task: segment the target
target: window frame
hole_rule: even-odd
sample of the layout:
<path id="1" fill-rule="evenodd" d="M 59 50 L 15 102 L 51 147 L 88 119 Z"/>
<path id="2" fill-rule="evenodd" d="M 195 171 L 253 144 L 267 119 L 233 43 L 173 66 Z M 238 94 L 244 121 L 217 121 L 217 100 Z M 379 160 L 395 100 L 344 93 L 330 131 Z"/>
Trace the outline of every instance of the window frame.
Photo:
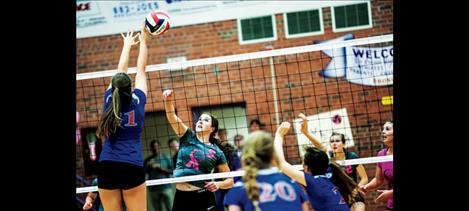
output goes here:
<path id="1" fill-rule="evenodd" d="M 370 1 L 365 1 L 367 2 L 363 2 L 346 4 L 338 6 L 332 6 L 331 9 L 332 32 L 340 32 L 358 30 L 371 28 L 373 27 L 372 18 L 372 12 L 371 5 Z M 336 26 L 335 8 L 337 7 L 341 7 L 345 6 L 345 7 L 353 5 L 364 4 L 362 3 L 366 3 L 367 4 L 368 14 L 368 18 L 369 24 L 365 25 L 356 26 L 350 27 L 346 27 L 338 29 Z"/>
<path id="2" fill-rule="evenodd" d="M 237 21 L 238 38 L 239 42 L 240 45 L 251 44 L 266 42 L 271 41 L 275 41 L 278 39 L 277 32 L 277 28 L 275 14 L 273 14 L 269 15 L 257 16 L 252 17 L 238 18 Z M 272 21 L 272 23 L 273 29 L 272 27 L 273 33 L 273 37 L 269 38 L 254 39 L 252 40 L 244 41 L 242 35 L 242 29 L 241 20 L 252 19 L 264 17 L 267 17 L 265 16 L 270 16 Z"/>
<path id="3" fill-rule="evenodd" d="M 324 26 L 323 17 L 322 8 L 317 8 L 319 9 L 312 9 L 297 11 L 293 12 L 283 13 L 284 28 L 285 34 L 286 39 L 296 38 L 309 36 L 320 35 L 324 34 Z M 290 13 L 295 13 L 307 11 L 311 11 L 313 10 L 318 10 L 319 12 L 319 23 L 320 29 L 319 31 L 302 33 L 295 34 L 291 35 L 289 34 L 288 21 L 287 14 Z"/>

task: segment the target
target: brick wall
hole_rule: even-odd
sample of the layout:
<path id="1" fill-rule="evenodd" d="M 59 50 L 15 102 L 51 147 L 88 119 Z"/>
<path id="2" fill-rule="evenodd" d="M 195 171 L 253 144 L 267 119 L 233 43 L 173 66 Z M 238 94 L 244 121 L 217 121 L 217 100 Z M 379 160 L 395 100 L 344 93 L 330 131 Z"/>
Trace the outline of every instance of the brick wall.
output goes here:
<path id="1" fill-rule="evenodd" d="M 382 146 L 380 135 L 381 128 L 386 120 L 392 119 L 393 110 L 391 106 L 381 105 L 381 97 L 394 95 L 392 86 L 375 87 L 353 84 L 342 78 L 324 78 L 318 74 L 331 59 L 319 52 L 312 52 L 273 58 L 280 114 L 280 121 L 292 121 L 300 111 L 310 115 L 346 107 L 355 143 L 353 149 L 362 157 L 375 156 Z M 147 103 L 145 110 L 149 112 L 164 110 L 161 94 L 164 89 L 171 88 L 175 93 L 175 106 L 178 110 L 178 114 L 187 125 L 191 125 L 191 108 L 200 106 L 217 105 L 245 102 L 248 122 L 255 117 L 267 124 L 266 130 L 274 132 L 276 128 L 275 110 L 273 104 L 272 82 L 269 58 L 217 65 L 218 74 L 213 73 L 214 65 L 201 66 L 174 71 L 160 71 L 148 73 L 149 87 Z M 281 14 L 276 15 L 277 32 L 278 40 L 255 44 L 239 45 L 236 20 L 194 25 L 174 28 L 164 35 L 152 39 L 149 49 L 148 64 L 164 64 L 169 57 L 185 56 L 188 60 L 260 51 L 270 44 L 276 49 L 312 44 L 313 40 L 328 40 L 351 32 L 357 38 L 393 33 L 393 1 L 372 0 L 372 10 L 373 28 L 339 33 L 332 33 L 331 8 L 323 8 L 323 14 L 325 31 L 323 35 L 286 39 L 283 27 L 283 18 Z M 77 39 L 77 59 L 76 72 L 81 73 L 115 69 L 122 49 L 122 40 L 120 34 L 109 36 Z M 77 109 L 81 114 L 81 128 L 96 127 L 98 118 L 102 113 L 104 91 L 108 85 L 110 78 L 99 78 L 97 79 L 77 81 Z M 286 156 L 290 162 L 299 164 L 300 162 L 295 134 L 291 133 L 286 136 Z M 372 201 L 377 195 L 373 193 L 367 196 L 367 210 L 383 210 L 384 204 L 376 204 Z M 138 46 L 131 51 L 129 66 L 132 67 L 136 65 Z M 374 176 L 375 165 L 365 165 L 370 181 Z M 80 161 L 82 153 L 77 153 L 77 173 L 82 172 Z M 81 146 L 77 146 L 77 150 L 81 150 Z"/>

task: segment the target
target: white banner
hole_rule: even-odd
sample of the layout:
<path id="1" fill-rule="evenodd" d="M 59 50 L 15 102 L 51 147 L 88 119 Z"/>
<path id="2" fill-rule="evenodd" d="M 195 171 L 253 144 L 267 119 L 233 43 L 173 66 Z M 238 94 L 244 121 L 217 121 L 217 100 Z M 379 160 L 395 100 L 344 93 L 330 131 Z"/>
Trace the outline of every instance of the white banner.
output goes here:
<path id="1" fill-rule="evenodd" d="M 307 116 L 308 124 L 308 129 L 311 134 L 318 140 L 329 150 L 331 150 L 330 143 L 330 137 L 333 132 L 344 134 L 346 138 L 346 143 L 345 147 L 350 147 L 354 146 L 354 142 L 349 119 L 347 113 L 346 108 L 341 108 L 343 109 L 334 110 L 313 115 Z M 309 140 L 301 131 L 301 124 L 302 120 L 298 118 L 292 121 L 297 135 L 299 149 L 301 158 L 304 154 L 304 146 L 313 146 Z"/>
<path id="2" fill-rule="evenodd" d="M 78 0 L 76 3 L 76 18 L 77 38 L 81 38 L 116 34 L 127 31 L 128 29 L 139 30 L 144 19 L 149 12 L 157 9 L 167 11 L 171 19 L 171 27 L 181 26 L 242 18 L 256 17 L 281 13 L 307 10 L 369 1 L 370 0 L 332 1 L 199 1 L 177 0 L 155 1 L 88 1 Z"/>
<path id="3" fill-rule="evenodd" d="M 330 49 L 322 50 L 323 53 L 332 58 L 332 59 L 327 65 L 321 73 L 324 77 L 344 77 L 345 75 L 346 64 L 345 57 L 345 53 L 344 48 L 333 48 L 335 49 Z M 322 41 L 318 41 L 314 42 L 315 44 L 328 43 L 335 43 L 347 40 L 353 39 L 353 35 L 351 34 L 346 34 L 346 35 L 330 40 Z"/>
<path id="4" fill-rule="evenodd" d="M 393 46 L 387 46 L 389 47 L 375 48 L 353 47 L 346 47 L 346 60 L 347 64 L 346 75 L 346 79 L 352 83 L 367 85 L 372 86 L 384 86 L 393 84 Z"/>
<path id="5" fill-rule="evenodd" d="M 325 77 L 346 77 L 346 79 L 352 83 L 373 86 L 385 86 L 393 84 L 393 46 L 381 47 L 382 48 L 361 47 L 351 46 L 353 47 L 334 48 L 336 49 L 323 50 L 324 53 L 332 58 L 331 62 L 321 71 L 321 75 Z M 315 42 L 316 43 L 331 43 L 353 39 L 353 34 L 347 34 L 345 35 L 331 40 Z"/>

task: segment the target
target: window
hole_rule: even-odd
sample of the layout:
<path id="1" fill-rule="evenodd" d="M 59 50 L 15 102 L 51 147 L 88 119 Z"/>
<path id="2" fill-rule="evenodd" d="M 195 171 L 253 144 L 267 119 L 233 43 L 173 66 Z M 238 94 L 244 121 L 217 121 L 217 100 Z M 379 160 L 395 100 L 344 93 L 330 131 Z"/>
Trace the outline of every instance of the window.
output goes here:
<path id="1" fill-rule="evenodd" d="M 371 9 L 370 2 L 366 2 L 364 3 L 341 6 L 332 7 L 332 17 L 333 31 L 336 32 L 363 29 L 372 27 L 371 13 Z"/>
<path id="2" fill-rule="evenodd" d="M 257 43 L 276 40 L 277 39 L 275 19 L 275 15 L 268 15 L 270 16 L 265 16 L 253 18 L 243 19 L 238 19 L 238 33 L 240 44 L 246 44 Z"/>
<path id="3" fill-rule="evenodd" d="M 320 9 L 313 10 L 303 11 L 286 13 L 282 16 L 284 17 L 284 22 L 286 38 L 293 38 L 307 36 L 322 34 L 324 33 L 323 27 L 322 10 Z"/>
<path id="4" fill-rule="evenodd" d="M 234 104 L 215 106 L 205 107 L 201 107 L 193 108 L 192 111 L 193 116 L 192 119 L 193 125 L 195 125 L 200 115 L 205 112 L 209 112 L 216 117 L 219 123 L 219 128 L 225 128 L 227 132 L 227 138 L 230 143 L 233 144 L 233 139 L 235 135 L 240 134 L 247 138 L 248 132 L 247 122 L 245 108 L 246 107 L 244 103 L 240 104 Z"/>
<path id="5" fill-rule="evenodd" d="M 169 156 L 173 156 L 172 155 L 166 142 L 171 138 L 178 138 L 171 126 L 166 117 L 166 114 L 163 110 L 158 112 L 153 112 L 145 114 L 144 126 L 141 137 L 142 145 L 142 149 L 143 159 L 151 155 L 151 151 L 150 144 L 152 140 L 156 140 L 160 143 L 161 153 L 165 154 Z"/>

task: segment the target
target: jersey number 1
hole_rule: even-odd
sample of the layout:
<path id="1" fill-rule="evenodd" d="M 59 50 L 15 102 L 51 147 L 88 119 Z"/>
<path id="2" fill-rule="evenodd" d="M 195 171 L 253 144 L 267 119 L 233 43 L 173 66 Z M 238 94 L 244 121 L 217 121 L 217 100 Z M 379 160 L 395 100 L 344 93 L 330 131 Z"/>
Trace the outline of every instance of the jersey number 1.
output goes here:
<path id="1" fill-rule="evenodd" d="M 131 111 L 130 111 L 124 114 L 128 117 L 128 120 L 126 124 L 124 126 L 132 127 L 133 126 L 137 126 L 137 123 L 135 123 L 135 111 L 133 110 Z"/>

